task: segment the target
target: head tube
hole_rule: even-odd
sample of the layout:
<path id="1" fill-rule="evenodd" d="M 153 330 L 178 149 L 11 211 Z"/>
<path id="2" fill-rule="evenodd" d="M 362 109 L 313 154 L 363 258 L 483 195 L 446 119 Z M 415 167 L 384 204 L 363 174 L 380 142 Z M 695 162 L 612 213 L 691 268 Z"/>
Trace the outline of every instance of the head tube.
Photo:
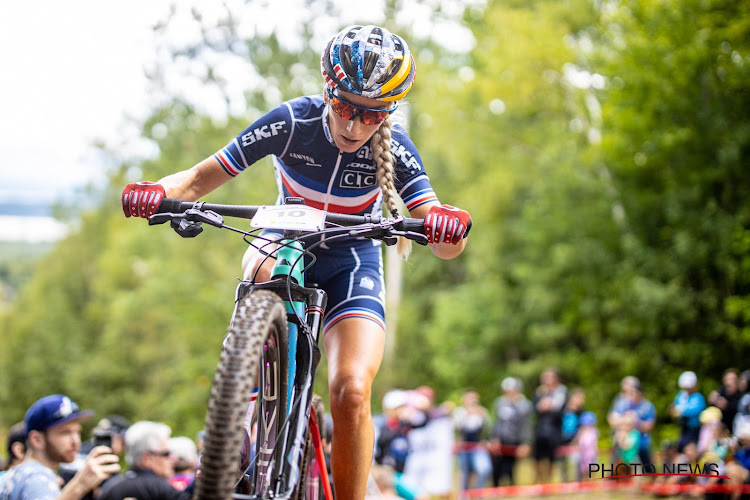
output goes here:
<path id="1" fill-rule="evenodd" d="M 304 267 L 303 246 L 299 241 L 282 240 L 279 247 L 276 252 L 276 262 L 273 268 L 272 275 L 272 279 L 276 279 L 291 276 L 292 280 L 300 286 L 304 286 L 304 276 L 302 271 Z"/>

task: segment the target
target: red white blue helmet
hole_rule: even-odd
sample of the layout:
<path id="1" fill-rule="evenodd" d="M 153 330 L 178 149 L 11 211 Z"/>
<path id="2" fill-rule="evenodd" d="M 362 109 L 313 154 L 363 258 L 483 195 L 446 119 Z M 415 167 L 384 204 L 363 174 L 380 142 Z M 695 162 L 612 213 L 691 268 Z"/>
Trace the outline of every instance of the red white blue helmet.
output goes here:
<path id="1" fill-rule="evenodd" d="M 416 70 L 414 60 L 405 41 L 400 37 L 383 28 L 372 25 L 364 26 L 356 25 L 345 28 L 330 41 L 323 52 L 321 60 L 321 70 L 327 86 L 332 90 L 339 90 L 369 98 L 385 101 L 396 101 L 403 98 L 410 90 L 414 82 Z"/>

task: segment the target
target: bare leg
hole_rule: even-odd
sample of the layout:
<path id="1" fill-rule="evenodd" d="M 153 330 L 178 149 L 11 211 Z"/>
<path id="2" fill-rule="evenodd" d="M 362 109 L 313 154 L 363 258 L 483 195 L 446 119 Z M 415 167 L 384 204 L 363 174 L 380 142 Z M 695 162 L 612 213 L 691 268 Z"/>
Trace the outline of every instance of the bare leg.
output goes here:
<path id="1" fill-rule="evenodd" d="M 325 346 L 328 360 L 330 403 L 333 420 L 333 432 L 331 462 L 336 500 L 362 500 L 365 496 L 374 443 L 374 433 L 370 409 L 371 385 L 382 361 L 385 333 L 376 323 L 362 318 L 351 318 L 340 321 L 326 333 Z"/>

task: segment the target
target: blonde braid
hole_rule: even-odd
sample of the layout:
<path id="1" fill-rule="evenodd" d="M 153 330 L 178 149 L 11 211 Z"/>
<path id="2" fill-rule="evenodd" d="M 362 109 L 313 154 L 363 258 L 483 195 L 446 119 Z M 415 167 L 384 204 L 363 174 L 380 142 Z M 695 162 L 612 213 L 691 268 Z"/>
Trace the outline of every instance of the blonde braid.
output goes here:
<path id="1" fill-rule="evenodd" d="M 397 195 L 393 181 L 395 172 L 394 165 L 395 161 L 391 151 L 391 132 L 392 122 L 389 115 L 381 124 L 371 139 L 371 143 L 376 169 L 376 176 L 378 184 L 381 187 L 383 203 L 393 216 L 397 212 Z M 406 261 L 411 251 L 411 241 L 403 237 L 398 237 L 397 247 L 396 245 L 397 253 Z"/>

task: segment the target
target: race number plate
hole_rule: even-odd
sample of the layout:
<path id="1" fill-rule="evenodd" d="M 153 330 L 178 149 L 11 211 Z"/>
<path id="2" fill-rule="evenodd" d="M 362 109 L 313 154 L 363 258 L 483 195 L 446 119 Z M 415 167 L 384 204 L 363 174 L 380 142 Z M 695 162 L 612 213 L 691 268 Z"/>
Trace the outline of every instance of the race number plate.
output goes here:
<path id="1" fill-rule="evenodd" d="M 261 206 L 251 220 L 251 226 L 255 228 L 281 229 L 285 230 L 308 231 L 319 231 L 324 228 L 326 212 L 304 205 L 274 205 L 272 206 Z"/>

